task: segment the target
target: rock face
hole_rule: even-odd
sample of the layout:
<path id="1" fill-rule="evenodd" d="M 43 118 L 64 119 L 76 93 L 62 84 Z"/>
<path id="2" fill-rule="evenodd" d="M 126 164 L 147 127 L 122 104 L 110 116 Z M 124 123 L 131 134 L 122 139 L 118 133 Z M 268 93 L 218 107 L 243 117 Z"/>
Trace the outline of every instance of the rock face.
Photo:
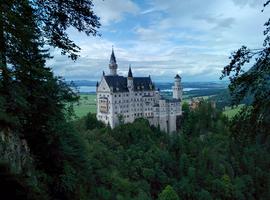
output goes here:
<path id="1" fill-rule="evenodd" d="M 18 134 L 13 132 L 9 130 L 0 130 L 0 162 L 5 163 L 9 165 L 13 173 L 30 173 L 30 169 L 32 165 L 32 158 L 30 154 L 30 151 L 26 142 L 26 141 L 19 138 Z"/>

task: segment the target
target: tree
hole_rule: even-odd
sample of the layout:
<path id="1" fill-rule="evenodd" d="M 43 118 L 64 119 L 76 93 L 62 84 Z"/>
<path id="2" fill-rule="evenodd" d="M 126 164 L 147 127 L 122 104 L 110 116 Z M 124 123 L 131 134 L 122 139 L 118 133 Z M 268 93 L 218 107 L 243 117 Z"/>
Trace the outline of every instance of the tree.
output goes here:
<path id="1" fill-rule="evenodd" d="M 44 66 L 45 60 L 50 57 L 46 52 L 40 50 L 44 44 L 48 44 L 54 47 L 58 47 L 62 50 L 62 54 L 68 54 L 71 59 L 76 59 L 78 56 L 79 48 L 74 42 L 70 40 L 66 31 L 69 27 L 73 27 L 79 31 L 84 32 L 88 35 L 97 35 L 97 28 L 100 28 L 99 18 L 94 14 L 92 9 L 93 5 L 91 0 L 84 0 L 80 1 L 70 0 L 66 1 L 56 0 L 50 0 L 46 1 L 42 0 L 34 1 L 25 0 L 21 1 L 17 0 L 7 1 L 5 0 L 0 2 L 0 91 L 1 95 L 0 104 L 0 110 L 4 111 L 0 115 L 0 121 L 2 126 L 10 126 L 16 124 L 18 117 L 17 109 L 25 106 L 28 102 L 19 95 L 22 91 L 14 86 L 14 81 L 20 82 L 19 78 L 23 78 L 22 72 L 19 77 L 16 73 L 22 68 L 28 70 L 29 66 L 34 59 L 29 57 L 25 58 L 26 54 L 34 50 L 30 48 L 33 42 L 29 42 L 33 36 L 36 43 L 38 43 L 35 50 L 44 55 L 38 59 Z M 18 65 L 22 66 L 18 70 Z M 46 71 L 51 71 L 48 67 Z"/>
<path id="2" fill-rule="evenodd" d="M 270 117 L 270 86 L 269 88 L 270 80 L 270 17 L 264 25 L 266 28 L 264 32 L 265 38 L 262 48 L 254 49 L 250 49 L 245 46 L 243 46 L 232 54 L 230 58 L 231 60 L 229 64 L 223 68 L 221 79 L 225 77 L 229 76 L 230 82 L 229 88 L 232 96 L 232 100 L 234 104 L 237 104 L 246 97 L 250 95 L 253 100 L 250 106 L 245 108 L 240 114 L 239 119 L 244 118 L 252 123 L 252 127 L 249 126 L 250 130 L 249 132 L 253 138 L 259 135 L 269 136 L 270 132 L 270 123 L 269 125 Z M 254 60 L 254 62 L 251 68 L 245 72 L 242 67 Z M 264 5 L 265 8 L 270 2 L 269 0 Z M 235 130 L 239 129 L 240 127 L 236 125 Z"/>
<path id="3" fill-rule="evenodd" d="M 50 68 L 46 67 L 46 61 L 50 56 L 44 46 L 46 44 L 62 49 L 63 54 L 68 54 L 72 59 L 76 59 L 79 48 L 68 37 L 66 31 L 68 27 L 74 27 L 78 30 L 84 32 L 88 35 L 92 34 L 96 35 L 96 30 L 99 26 L 98 18 L 94 14 L 92 10 L 92 0 L 74 1 L 50 0 L 46 1 L 40 0 L 36 1 L 24 0 L 0 1 L 0 106 L 0 128 L 8 128 L 12 134 L 19 134 L 21 139 L 25 139 L 35 160 L 35 167 L 44 176 L 37 176 L 36 181 L 46 187 L 47 192 L 50 197 L 65 199 L 79 199 L 82 192 L 86 190 L 86 180 L 85 176 L 88 168 L 85 150 L 86 146 L 77 133 L 70 125 L 67 120 L 69 110 L 66 105 L 76 100 L 77 96 L 61 78 L 54 76 Z"/>
<path id="4" fill-rule="evenodd" d="M 229 87 L 232 98 L 234 104 L 237 104 L 247 96 L 251 96 L 252 101 L 250 105 L 243 108 L 238 115 L 235 116 L 231 123 L 230 153 L 235 175 L 242 178 L 236 179 L 234 195 L 239 199 L 247 199 L 251 198 L 258 199 L 266 199 L 270 198 L 270 194 L 268 189 L 270 184 L 269 180 L 262 177 L 269 177 L 269 171 L 267 166 L 270 164 L 269 152 L 270 120 L 270 62 L 270 17 L 264 25 L 266 28 L 264 32 L 265 38 L 262 47 L 257 49 L 250 49 L 245 46 L 243 46 L 232 54 L 230 63 L 223 69 L 221 78 L 229 77 L 230 81 Z M 252 62 L 252 66 L 246 71 L 242 70 L 244 66 Z M 268 9 L 265 7 L 270 4 L 269 0 L 264 5 L 264 9 Z M 228 181 L 225 182 L 227 185 Z"/>
<path id="5" fill-rule="evenodd" d="M 158 198 L 160 200 L 179 200 L 179 198 L 177 194 L 174 190 L 169 184 L 160 194 Z"/>

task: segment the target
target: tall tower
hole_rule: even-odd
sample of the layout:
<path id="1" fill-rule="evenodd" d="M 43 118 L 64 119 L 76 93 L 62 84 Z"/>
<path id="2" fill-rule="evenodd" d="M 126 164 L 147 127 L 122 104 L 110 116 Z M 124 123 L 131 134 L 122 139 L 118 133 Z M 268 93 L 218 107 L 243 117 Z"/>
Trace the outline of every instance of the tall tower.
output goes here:
<path id="1" fill-rule="evenodd" d="M 175 77 L 175 79 L 174 86 L 172 86 L 173 94 L 173 98 L 176 99 L 182 99 L 182 94 L 181 81 L 181 77 L 177 74 Z"/>
<path id="2" fill-rule="evenodd" d="M 127 80 L 127 86 L 129 90 L 129 91 L 133 91 L 134 87 L 133 82 L 133 77 L 131 69 L 131 66 L 129 66 L 129 68 Z"/>
<path id="3" fill-rule="evenodd" d="M 109 67 L 110 71 L 110 75 L 116 76 L 117 74 L 117 70 L 118 66 L 116 62 L 116 59 L 114 54 L 114 50 L 112 47 L 112 51 L 110 59 Z"/>

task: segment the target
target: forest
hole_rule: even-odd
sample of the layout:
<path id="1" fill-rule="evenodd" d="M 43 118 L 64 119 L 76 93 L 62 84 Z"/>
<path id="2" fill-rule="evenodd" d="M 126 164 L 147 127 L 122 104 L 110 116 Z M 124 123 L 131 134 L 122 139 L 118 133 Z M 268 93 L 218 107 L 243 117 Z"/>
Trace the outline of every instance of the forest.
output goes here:
<path id="1" fill-rule="evenodd" d="M 264 40 L 261 49 L 251 49 L 244 46 L 232 53 L 230 60 L 221 73 L 221 79 L 228 77 L 230 81 L 229 91 L 231 105 L 237 105 L 248 99 L 248 103 L 233 119 L 229 119 L 219 110 L 206 100 L 201 102 L 197 108 L 191 110 L 187 103 L 183 104 L 183 114 L 179 131 L 173 134 L 166 134 L 155 127 L 151 127 L 145 119 L 138 119 L 133 123 L 120 125 L 113 129 L 96 120 L 95 115 L 90 113 L 85 117 L 74 120 L 73 104 L 77 102 L 79 97 L 62 78 L 54 75 L 51 68 L 47 67 L 46 60 L 52 59 L 48 47 L 59 48 L 62 54 L 73 60 L 79 59 L 80 47 L 70 39 L 67 30 L 72 27 L 89 36 L 97 36 L 100 25 L 99 18 L 92 10 L 93 4 L 91 0 L 72 1 L 48 0 L 31 1 L 27 0 L 0 1 L 0 189 L 1 199 L 88 199 L 143 200 L 152 199 L 165 200 L 198 199 L 202 200 L 215 199 L 270 199 L 270 52 L 270 18 L 265 22 Z M 248 71 L 242 70 L 245 65 L 254 62 Z M 264 8 L 269 7 L 269 0 L 264 3 Z"/>

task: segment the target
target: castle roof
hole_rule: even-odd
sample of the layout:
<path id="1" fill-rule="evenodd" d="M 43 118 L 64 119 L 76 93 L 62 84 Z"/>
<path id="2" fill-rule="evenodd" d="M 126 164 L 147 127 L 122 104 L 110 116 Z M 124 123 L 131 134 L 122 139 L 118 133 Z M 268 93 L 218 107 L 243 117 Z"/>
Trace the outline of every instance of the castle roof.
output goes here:
<path id="1" fill-rule="evenodd" d="M 112 47 L 112 51 L 110 59 L 110 64 L 116 64 L 116 60 L 113 48 Z"/>
<path id="2" fill-rule="evenodd" d="M 131 69 L 131 66 L 129 66 L 128 77 L 133 77 Z"/>
<path id="3" fill-rule="evenodd" d="M 127 77 L 119 76 L 106 75 L 104 77 L 109 87 L 112 88 L 113 92 L 127 92 L 129 91 L 127 87 Z M 133 79 L 134 91 L 145 91 L 154 90 L 154 89 L 151 78 L 149 77 L 134 77 Z"/>
<path id="4" fill-rule="evenodd" d="M 127 84 L 127 80 L 126 78 L 122 76 L 117 76 L 108 75 L 104 76 L 104 77 L 109 87 L 113 89 L 113 92 L 124 92 L 128 91 Z"/>
<path id="5" fill-rule="evenodd" d="M 178 74 L 174 77 L 180 79 L 181 78 Z"/>

